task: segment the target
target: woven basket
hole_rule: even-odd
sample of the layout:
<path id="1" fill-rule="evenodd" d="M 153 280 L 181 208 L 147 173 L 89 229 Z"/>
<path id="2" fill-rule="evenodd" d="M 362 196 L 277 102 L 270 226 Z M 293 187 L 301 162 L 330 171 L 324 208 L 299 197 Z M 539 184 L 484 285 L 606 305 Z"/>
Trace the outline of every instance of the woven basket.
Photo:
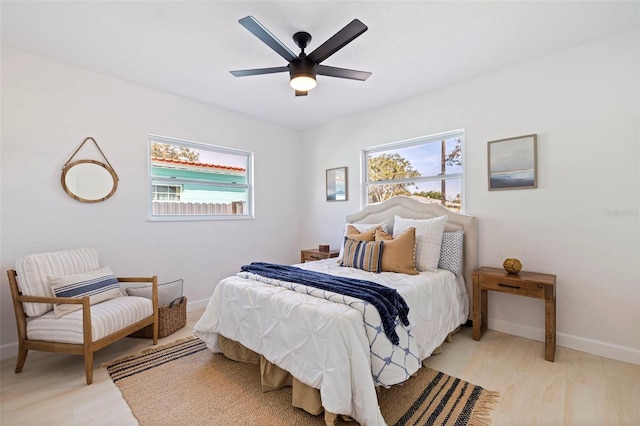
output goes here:
<path id="1" fill-rule="evenodd" d="M 158 331 L 158 338 L 163 338 L 186 326 L 186 313 L 187 301 L 186 297 L 182 297 L 175 300 L 168 306 L 160 307 L 158 309 L 159 318 Z M 153 323 L 129 335 L 132 337 L 153 338 Z"/>

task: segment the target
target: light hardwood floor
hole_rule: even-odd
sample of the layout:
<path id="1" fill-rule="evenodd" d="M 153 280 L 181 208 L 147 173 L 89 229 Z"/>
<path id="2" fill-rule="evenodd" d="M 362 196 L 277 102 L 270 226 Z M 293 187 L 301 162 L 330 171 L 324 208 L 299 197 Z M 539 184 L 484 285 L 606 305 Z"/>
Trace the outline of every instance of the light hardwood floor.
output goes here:
<path id="1" fill-rule="evenodd" d="M 555 363 L 544 361 L 544 344 L 490 330 L 478 342 L 471 340 L 471 328 L 464 328 L 453 337 L 453 343 L 446 343 L 440 355 L 429 358 L 427 366 L 492 390 L 499 391 L 501 395 L 493 417 L 493 425 L 640 425 L 640 366 L 620 362 L 576 351 L 558 347 Z M 86 386 L 82 358 L 78 356 L 30 352 L 22 373 L 14 374 L 15 358 L 1 361 L 0 423 L 4 426 L 17 425 L 137 425 L 136 421 L 102 364 L 150 347 L 150 340 L 127 338 L 95 353 L 94 384 Z M 191 334 L 192 328 L 203 311 L 189 312 L 187 327 L 160 341 L 160 345 Z"/>

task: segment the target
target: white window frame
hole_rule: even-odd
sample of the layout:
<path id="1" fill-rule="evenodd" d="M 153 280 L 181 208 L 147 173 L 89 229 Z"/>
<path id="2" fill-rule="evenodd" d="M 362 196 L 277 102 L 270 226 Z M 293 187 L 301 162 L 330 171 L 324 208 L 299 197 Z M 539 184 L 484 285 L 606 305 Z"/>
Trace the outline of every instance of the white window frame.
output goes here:
<path id="1" fill-rule="evenodd" d="M 253 154 L 252 152 L 191 141 L 169 137 L 149 134 L 147 140 L 148 184 L 147 195 L 148 193 L 148 220 L 153 222 L 156 221 L 207 221 L 230 220 L 241 220 L 254 219 L 254 207 Z M 246 184 L 241 184 L 221 182 L 212 183 L 212 185 L 217 187 L 224 186 L 240 188 L 244 188 L 247 192 L 247 213 L 236 215 L 153 215 L 153 185 L 174 185 L 188 183 L 195 183 L 202 184 L 202 181 L 195 181 L 187 179 L 180 179 L 157 177 L 152 176 L 151 147 L 153 142 L 183 146 L 189 148 L 239 156 L 244 156 L 247 158 L 246 177 Z"/>
<path id="2" fill-rule="evenodd" d="M 369 203 L 368 190 L 369 184 L 389 184 L 413 182 L 418 182 L 439 181 L 443 180 L 442 175 L 435 175 L 423 176 L 415 178 L 397 179 L 386 181 L 369 182 L 368 177 L 368 155 L 374 153 L 425 144 L 438 142 L 444 139 L 455 138 L 460 137 L 462 146 L 462 172 L 458 173 L 450 173 L 445 176 L 444 180 L 454 179 L 460 179 L 462 201 L 459 212 L 464 213 L 466 200 L 464 179 L 465 173 L 465 140 L 464 129 L 460 129 L 399 141 L 376 146 L 363 149 L 361 155 L 361 208 L 366 207 Z"/>
<path id="3" fill-rule="evenodd" d="M 153 180 L 152 185 L 152 201 L 153 199 L 153 195 L 158 193 L 159 192 L 155 189 L 157 186 L 161 186 L 179 188 L 179 196 L 182 197 L 183 191 L 183 184 L 168 183 L 164 181 L 161 181 Z M 179 200 L 168 200 L 171 201 L 181 201 Z"/>

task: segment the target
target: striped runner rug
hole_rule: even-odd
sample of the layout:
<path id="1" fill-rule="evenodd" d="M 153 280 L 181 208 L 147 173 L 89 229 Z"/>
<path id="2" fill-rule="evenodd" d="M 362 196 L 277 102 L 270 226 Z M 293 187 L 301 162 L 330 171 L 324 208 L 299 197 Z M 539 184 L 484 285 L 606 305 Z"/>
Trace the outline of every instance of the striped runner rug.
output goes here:
<path id="1" fill-rule="evenodd" d="M 225 425 L 233 424 L 256 425 L 325 425 L 323 415 L 314 416 L 291 406 L 291 391 L 289 387 L 265 393 L 261 392 L 259 366 L 232 361 L 219 354 L 210 353 L 203 341 L 190 337 L 107 364 L 108 374 L 118 387 L 140 425 L 173 425 L 180 424 Z M 378 398 L 383 416 L 389 425 L 479 425 L 491 425 L 491 414 L 497 402 L 498 394 L 449 375 L 424 367 L 404 384 L 378 390 Z M 340 425 L 354 425 L 358 423 L 338 421 Z"/>

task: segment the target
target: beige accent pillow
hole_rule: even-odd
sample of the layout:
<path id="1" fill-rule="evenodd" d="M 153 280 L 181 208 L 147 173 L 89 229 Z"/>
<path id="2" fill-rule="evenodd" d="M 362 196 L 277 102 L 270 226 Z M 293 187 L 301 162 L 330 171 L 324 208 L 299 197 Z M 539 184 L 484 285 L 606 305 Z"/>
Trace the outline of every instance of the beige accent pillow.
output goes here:
<path id="1" fill-rule="evenodd" d="M 375 241 L 375 234 L 378 229 L 383 230 L 379 227 L 375 227 L 370 229 L 363 232 L 359 231 L 355 226 L 348 224 L 346 231 L 346 237 L 347 237 L 353 240 L 360 241 Z"/>
<path id="2" fill-rule="evenodd" d="M 388 221 L 386 220 L 379 223 L 348 223 L 344 225 L 342 240 L 340 244 L 340 252 L 338 258 L 341 259 L 344 253 L 344 237 L 347 236 L 347 229 L 350 225 L 360 232 L 362 232 L 380 227 L 386 231 L 388 226 Z"/>
<path id="3" fill-rule="evenodd" d="M 373 242 L 375 239 L 375 233 L 377 229 L 383 229 L 378 225 L 372 225 L 373 227 L 362 232 L 356 228 L 356 226 L 347 223 L 345 230 L 345 237 L 341 247 L 340 253 L 337 262 L 339 264 L 343 267 L 342 262 L 345 257 L 345 244 L 348 239 L 359 241 L 369 241 Z"/>
<path id="4" fill-rule="evenodd" d="M 378 228 L 375 233 L 375 241 L 383 241 L 383 245 L 381 265 L 381 271 L 394 272 L 405 273 L 411 275 L 416 275 L 419 273 L 415 266 L 415 248 L 416 240 L 415 233 L 416 229 L 412 227 L 406 230 L 394 238 L 382 229 Z"/>

